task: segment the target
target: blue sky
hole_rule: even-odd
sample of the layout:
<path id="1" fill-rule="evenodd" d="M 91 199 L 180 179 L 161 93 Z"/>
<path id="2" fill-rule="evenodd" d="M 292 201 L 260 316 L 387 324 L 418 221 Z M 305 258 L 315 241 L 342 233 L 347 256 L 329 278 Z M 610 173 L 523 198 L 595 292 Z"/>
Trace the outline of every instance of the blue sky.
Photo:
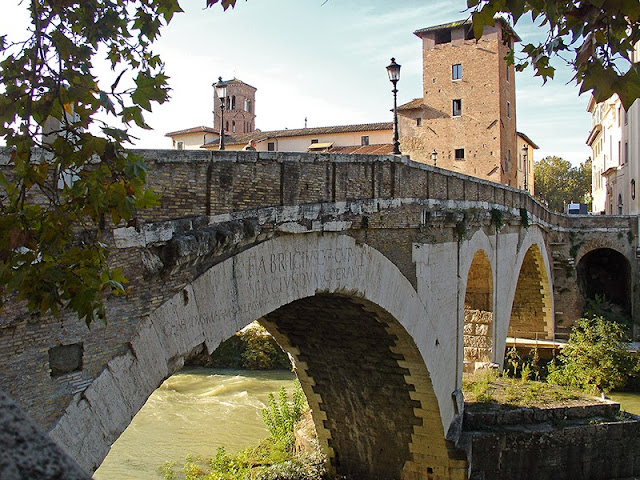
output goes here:
<path id="1" fill-rule="evenodd" d="M 392 94 L 385 68 L 392 56 L 403 66 L 398 87 L 399 102 L 403 103 L 421 95 L 422 87 L 421 40 L 412 33 L 418 29 L 468 17 L 465 0 L 434 1 L 404 0 L 238 0 L 236 7 L 225 12 L 219 6 L 204 10 L 205 0 L 183 0 L 181 4 L 185 12 L 176 16 L 155 47 L 165 62 L 172 89 L 170 101 L 145 117 L 154 130 L 150 132 L 136 131 L 140 139 L 136 146 L 146 148 L 168 148 L 171 142 L 163 135 L 170 131 L 201 125 L 212 126 L 212 84 L 220 75 L 225 79 L 236 77 L 257 88 L 256 107 L 256 127 L 264 130 L 303 127 L 306 116 L 310 127 L 385 121 L 391 121 Z M 556 78 L 545 85 L 530 70 L 516 75 L 518 128 L 539 145 L 535 159 L 557 154 L 577 165 L 591 154 L 585 143 L 590 127 L 590 117 L 586 110 L 589 95 L 578 96 L 578 87 L 572 82 L 567 84 L 573 74 L 560 62 L 556 62 Z M 0 19 L 0 31 L 24 35 L 24 27 L 19 28 L 21 15 L 2 5 L 9 14 Z M 525 42 L 544 37 L 544 32 L 523 18 L 515 28 Z"/>

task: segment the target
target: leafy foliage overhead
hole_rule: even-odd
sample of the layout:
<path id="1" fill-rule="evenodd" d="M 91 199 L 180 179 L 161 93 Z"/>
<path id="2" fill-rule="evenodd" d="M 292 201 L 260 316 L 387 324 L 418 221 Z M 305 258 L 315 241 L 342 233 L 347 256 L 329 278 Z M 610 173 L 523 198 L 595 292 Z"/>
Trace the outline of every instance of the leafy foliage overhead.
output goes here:
<path id="1" fill-rule="evenodd" d="M 146 168 L 140 156 L 126 152 L 124 146 L 132 141 L 126 129 L 130 124 L 149 129 L 144 119 L 144 112 L 167 100 L 169 91 L 163 64 L 150 48 L 162 28 L 180 9 L 177 0 L 95 0 L 77 1 L 31 0 L 28 5 L 31 22 L 25 39 L 9 39 L 6 35 L 0 36 L 0 134 L 6 141 L 5 157 L 11 164 L 0 169 L 0 307 L 11 294 L 26 300 L 31 311 L 57 314 L 64 308 L 69 307 L 88 323 L 96 317 L 104 318 L 103 294 L 110 292 L 124 292 L 125 279 L 120 271 L 109 269 L 107 262 L 108 251 L 101 233 L 108 223 L 132 222 L 137 208 L 153 205 L 157 198 L 145 186 Z M 114 76 L 106 82 L 93 75 L 97 55 L 104 56 Z"/>
<path id="2" fill-rule="evenodd" d="M 522 46 L 523 58 L 515 58 L 512 51 L 511 58 L 519 72 L 530 65 L 544 81 L 554 76 L 554 68 L 551 64 L 552 57 L 559 57 L 568 63 L 575 72 L 575 79 L 581 86 L 581 92 L 592 91 L 596 101 L 601 103 L 617 92 L 626 110 L 640 95 L 640 66 L 632 63 L 630 55 L 636 43 L 640 42 L 640 2 L 632 0 L 467 0 L 468 7 L 473 9 L 474 36 L 479 39 L 485 25 L 493 25 L 495 14 L 508 14 L 515 26 L 524 14 L 530 14 L 532 19 L 547 30 L 547 39 L 537 44 L 530 43 Z"/>

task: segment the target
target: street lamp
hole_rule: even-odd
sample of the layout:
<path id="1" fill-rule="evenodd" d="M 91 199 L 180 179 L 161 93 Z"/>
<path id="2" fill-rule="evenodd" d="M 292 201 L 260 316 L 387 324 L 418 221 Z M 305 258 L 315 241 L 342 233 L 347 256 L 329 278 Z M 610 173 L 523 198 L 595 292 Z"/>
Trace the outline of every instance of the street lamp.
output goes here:
<path id="1" fill-rule="evenodd" d="M 431 154 L 431 160 L 433 161 L 433 165 L 436 166 L 437 166 L 437 151 L 434 149 Z"/>
<path id="2" fill-rule="evenodd" d="M 219 77 L 218 82 L 214 85 L 217 95 L 220 100 L 221 116 L 220 127 L 220 131 L 219 150 L 225 150 L 224 139 L 224 108 L 226 95 L 227 83 L 223 81 L 221 77 Z"/>
<path id="3" fill-rule="evenodd" d="M 523 154 L 522 152 L 523 157 L 524 175 L 524 190 L 528 190 L 528 147 L 525 143 L 522 148 Z"/>
<path id="4" fill-rule="evenodd" d="M 386 67 L 388 72 L 389 78 L 393 85 L 394 105 L 393 109 L 394 115 L 393 138 L 393 154 L 400 154 L 399 143 L 398 127 L 397 104 L 397 83 L 400 77 L 400 70 L 401 66 L 395 62 L 395 58 L 391 58 L 391 63 Z"/>

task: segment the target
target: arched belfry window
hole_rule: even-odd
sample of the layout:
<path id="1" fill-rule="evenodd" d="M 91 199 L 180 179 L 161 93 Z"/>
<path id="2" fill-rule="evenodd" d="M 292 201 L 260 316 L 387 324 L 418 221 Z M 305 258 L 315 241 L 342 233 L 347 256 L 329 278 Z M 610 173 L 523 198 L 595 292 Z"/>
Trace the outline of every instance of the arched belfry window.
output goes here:
<path id="1" fill-rule="evenodd" d="M 233 111 L 236 107 L 236 99 L 235 95 L 231 97 L 231 108 Z"/>

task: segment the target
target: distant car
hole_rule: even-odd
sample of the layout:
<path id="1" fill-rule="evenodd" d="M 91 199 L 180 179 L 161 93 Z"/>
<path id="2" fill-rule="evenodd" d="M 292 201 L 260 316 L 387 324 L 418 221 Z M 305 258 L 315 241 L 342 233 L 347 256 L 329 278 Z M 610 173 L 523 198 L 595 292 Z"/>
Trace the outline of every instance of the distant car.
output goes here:
<path id="1" fill-rule="evenodd" d="M 580 215 L 588 215 L 587 204 L 581 203 L 570 203 L 567 207 L 567 213 L 569 214 Z"/>

